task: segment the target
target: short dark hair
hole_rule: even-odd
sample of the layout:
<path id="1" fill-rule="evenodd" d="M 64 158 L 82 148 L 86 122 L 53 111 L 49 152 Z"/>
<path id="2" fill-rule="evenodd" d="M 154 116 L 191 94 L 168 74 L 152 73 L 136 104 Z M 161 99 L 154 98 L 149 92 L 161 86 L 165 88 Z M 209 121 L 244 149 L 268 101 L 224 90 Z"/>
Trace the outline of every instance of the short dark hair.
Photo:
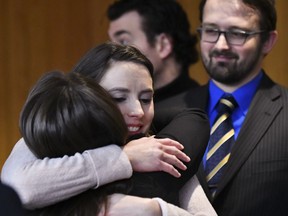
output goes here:
<path id="1" fill-rule="evenodd" d="M 71 73 L 67 74 L 57 71 L 44 74 L 32 89 L 22 110 L 20 117 L 20 130 L 27 145 L 38 158 L 51 157 L 60 157 L 66 155 L 73 155 L 77 152 L 82 152 L 86 150 L 108 145 L 112 143 L 120 145 L 124 145 L 127 138 L 127 127 L 121 113 L 109 93 L 93 80 L 76 73 Z"/>
<path id="2" fill-rule="evenodd" d="M 189 21 L 185 12 L 181 6 L 177 1 L 173 0 L 118 0 L 113 3 L 108 9 L 107 14 L 109 20 L 112 21 L 117 19 L 124 14 L 131 11 L 136 11 L 142 18 L 142 29 L 146 36 L 148 41 L 152 45 L 154 45 L 156 36 L 162 33 L 165 33 L 171 37 L 173 41 L 173 52 L 175 56 L 176 61 L 180 63 L 184 68 L 188 68 L 192 64 L 198 61 L 198 52 L 196 47 L 197 41 L 197 37 L 195 34 L 191 34 Z"/>
<path id="3" fill-rule="evenodd" d="M 259 25 L 261 30 L 263 30 L 267 31 L 267 34 L 262 34 L 262 41 L 268 40 L 267 39 L 269 35 L 268 32 L 271 31 L 276 30 L 277 18 L 277 14 L 275 6 L 275 0 L 242 0 L 243 3 L 254 10 L 259 12 L 260 17 L 260 21 Z M 200 15 L 200 19 L 201 23 L 203 21 L 203 17 L 204 7 L 207 1 L 208 0 L 201 0 L 199 7 Z"/>
<path id="4" fill-rule="evenodd" d="M 92 78 L 98 83 L 99 83 L 113 62 L 132 62 L 144 66 L 148 71 L 153 80 L 153 66 L 149 59 L 144 55 L 135 47 L 128 45 L 123 45 L 113 42 L 106 42 L 95 47 L 88 51 L 71 70 L 82 74 L 88 77 Z"/>

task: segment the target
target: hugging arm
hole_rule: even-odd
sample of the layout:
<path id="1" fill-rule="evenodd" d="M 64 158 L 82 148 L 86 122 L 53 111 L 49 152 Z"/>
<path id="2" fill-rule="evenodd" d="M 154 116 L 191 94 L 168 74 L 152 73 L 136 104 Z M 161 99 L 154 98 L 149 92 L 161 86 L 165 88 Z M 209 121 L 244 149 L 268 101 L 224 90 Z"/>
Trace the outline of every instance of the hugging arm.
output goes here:
<path id="1" fill-rule="evenodd" d="M 77 153 L 71 157 L 66 156 L 59 158 L 53 158 L 37 159 L 27 146 L 22 138 L 20 139 L 11 152 L 2 169 L 1 180 L 15 189 L 18 193 L 24 206 L 29 209 L 39 208 L 45 206 L 64 200 L 82 192 L 90 188 L 96 188 L 100 186 L 114 181 L 131 177 L 132 173 L 132 166 L 126 154 L 119 146 L 113 145 L 86 151 L 81 154 Z M 147 140 L 143 140 L 138 144 L 137 153 L 139 156 L 134 158 L 132 163 L 137 163 L 137 160 L 159 161 L 148 167 L 139 167 L 144 171 L 155 171 L 161 169 L 161 162 L 166 163 L 160 156 L 170 154 L 161 150 L 165 142 L 157 142 L 151 138 L 148 144 L 152 147 L 147 150 Z M 166 141 L 170 147 L 174 145 L 180 148 L 180 144 L 174 141 Z M 169 171 L 173 174 L 178 172 L 173 166 Z M 155 148 L 163 153 L 154 155 Z M 143 151 L 150 156 L 145 159 Z M 174 153 L 178 155 L 181 153 Z M 175 152 L 181 152 L 180 150 Z M 180 165 L 182 162 L 178 162 Z"/>
<path id="2" fill-rule="evenodd" d="M 171 164 L 178 164 L 181 169 L 181 164 L 175 155 L 175 158 L 173 154 L 177 155 L 181 158 L 179 148 L 179 143 L 176 142 L 166 141 L 167 146 L 163 147 L 165 143 L 162 139 L 159 143 L 150 138 L 150 147 L 147 151 L 147 140 L 139 144 L 139 148 L 136 152 L 140 155 L 133 159 L 132 164 L 137 164 L 137 159 L 142 162 L 145 158 L 141 157 L 141 149 L 151 155 L 145 159 L 148 161 L 159 161 L 151 167 L 138 167 L 131 164 L 126 154 L 118 146 L 114 145 L 87 151 L 81 154 L 77 153 L 74 156 L 50 159 L 46 158 L 42 160 L 36 158 L 26 145 L 23 139 L 20 139 L 13 149 L 10 155 L 3 166 L 1 176 L 1 180 L 14 188 L 18 193 L 25 207 L 30 209 L 37 208 L 53 204 L 80 193 L 90 188 L 94 188 L 114 181 L 131 177 L 132 173 L 132 166 L 139 171 L 156 171 L 163 170 L 176 175 L 177 171 L 173 166 L 167 165 L 171 160 L 178 161 Z M 163 153 L 155 154 L 155 150 Z M 165 164 L 166 169 L 162 167 Z"/>
<path id="3" fill-rule="evenodd" d="M 20 139 L 11 152 L 2 169 L 1 180 L 15 189 L 18 193 L 24 206 L 31 209 L 41 207 L 52 204 L 80 193 L 90 188 L 94 188 L 119 179 L 128 178 L 132 175 L 132 169 L 128 158 L 118 146 L 112 145 L 94 150 L 90 150 L 86 151 L 81 154 L 77 153 L 71 157 L 66 156 L 59 158 L 53 158 L 37 159 L 27 146 L 22 138 Z M 105 157 L 102 155 L 109 155 L 109 157 Z M 109 172 L 106 171 L 109 166 Z"/>

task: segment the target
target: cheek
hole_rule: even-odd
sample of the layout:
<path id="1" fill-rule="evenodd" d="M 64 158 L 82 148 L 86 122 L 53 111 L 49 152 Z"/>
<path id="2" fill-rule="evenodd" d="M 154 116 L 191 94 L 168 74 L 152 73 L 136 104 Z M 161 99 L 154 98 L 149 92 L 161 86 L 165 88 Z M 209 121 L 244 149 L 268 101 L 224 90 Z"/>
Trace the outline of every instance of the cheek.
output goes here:
<path id="1" fill-rule="evenodd" d="M 123 117 L 125 118 L 127 111 L 127 107 L 125 105 L 117 104 L 117 105 L 119 109 L 122 114 Z"/>
<path id="2" fill-rule="evenodd" d="M 247 57 L 248 56 L 253 56 L 255 54 L 256 50 L 257 49 L 249 49 L 241 50 L 239 49 L 237 53 L 238 53 L 240 59 L 244 59 L 243 58 L 244 55 L 246 59 Z"/>
<path id="3" fill-rule="evenodd" d="M 250 40 L 247 40 L 243 46 L 239 46 L 234 48 L 233 52 L 238 54 L 240 60 L 244 58 L 242 57 L 245 57 L 245 59 L 249 59 L 246 57 L 250 56 L 254 56 L 257 52 L 259 48 L 260 47 L 261 47 L 259 40 L 258 43 L 255 39 L 251 38 Z"/>
<path id="4" fill-rule="evenodd" d="M 239 65 L 245 64 L 245 63 L 248 59 L 252 59 L 256 52 L 256 50 L 254 49 L 244 49 L 238 48 L 240 49 L 235 50 L 237 49 L 233 50 L 233 51 L 238 57 L 237 61 Z"/>
<path id="5" fill-rule="evenodd" d="M 147 52 L 147 47 L 145 43 L 144 44 L 145 40 L 145 37 L 144 39 L 142 38 L 140 37 L 142 36 L 138 36 L 133 38 L 135 39 L 132 41 L 131 40 L 132 45 L 136 46 L 143 54 L 148 55 L 146 54 Z"/>
<path id="6" fill-rule="evenodd" d="M 201 43 L 200 46 L 201 51 L 201 55 L 206 57 L 207 56 L 209 55 L 209 52 L 212 48 L 211 44 L 203 43 Z"/>

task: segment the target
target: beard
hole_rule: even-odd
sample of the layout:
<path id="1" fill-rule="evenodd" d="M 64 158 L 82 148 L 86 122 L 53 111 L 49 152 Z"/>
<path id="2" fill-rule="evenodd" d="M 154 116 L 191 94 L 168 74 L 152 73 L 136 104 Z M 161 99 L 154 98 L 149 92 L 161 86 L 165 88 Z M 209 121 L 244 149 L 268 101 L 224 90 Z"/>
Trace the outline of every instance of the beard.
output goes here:
<path id="1" fill-rule="evenodd" d="M 261 54 L 261 46 L 259 45 L 253 54 L 247 57 L 243 60 L 239 62 L 239 55 L 230 51 L 223 51 L 213 50 L 209 53 L 209 57 L 205 58 L 202 54 L 202 60 L 205 68 L 210 77 L 211 78 L 221 83 L 229 85 L 233 85 L 241 82 L 251 74 L 253 73 L 253 70 L 257 64 L 260 58 Z M 218 56 L 222 56 L 226 57 L 230 59 L 230 61 L 221 62 L 217 62 L 213 61 L 213 57 L 217 57 Z"/>

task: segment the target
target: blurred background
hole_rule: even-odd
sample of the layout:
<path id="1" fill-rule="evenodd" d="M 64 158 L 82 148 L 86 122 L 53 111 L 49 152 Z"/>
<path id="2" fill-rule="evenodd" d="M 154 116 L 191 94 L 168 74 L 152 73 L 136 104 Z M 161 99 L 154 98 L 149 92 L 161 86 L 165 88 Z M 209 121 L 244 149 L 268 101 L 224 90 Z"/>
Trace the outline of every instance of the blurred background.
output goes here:
<path id="1" fill-rule="evenodd" d="M 13 146 L 20 137 L 18 126 L 18 121 L 20 110 L 24 103 L 30 89 L 42 74 L 48 71 L 57 69 L 66 72 L 70 70 L 83 54 L 91 48 L 99 44 L 108 40 L 107 32 L 108 24 L 106 16 L 106 9 L 114 0 L 25 0 L 0 0 L 0 102 L 0 169 L 8 156 Z M 278 25 L 279 39 L 276 46 L 266 59 L 264 68 L 274 81 L 288 87 L 288 60 L 287 56 L 288 40 L 288 31 L 286 23 L 285 14 L 288 10 L 288 0 L 276 0 L 276 4 L 278 13 Z M 199 25 L 198 13 L 198 8 L 199 0 L 178 0 L 188 14 L 191 25 L 191 31 L 194 33 Z M 201 60 L 190 68 L 190 75 L 202 84 L 206 83 L 208 78 L 202 66 Z"/>

